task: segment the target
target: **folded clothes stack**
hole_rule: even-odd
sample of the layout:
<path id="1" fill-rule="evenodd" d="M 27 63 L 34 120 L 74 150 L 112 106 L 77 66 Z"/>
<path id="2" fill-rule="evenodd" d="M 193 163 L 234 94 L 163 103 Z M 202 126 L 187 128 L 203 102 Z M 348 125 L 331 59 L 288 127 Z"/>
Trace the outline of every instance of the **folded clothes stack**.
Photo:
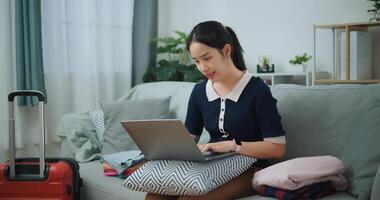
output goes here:
<path id="1" fill-rule="evenodd" d="M 126 151 L 103 155 L 101 158 L 101 162 L 103 162 L 103 171 L 105 176 L 116 176 L 120 178 L 124 179 L 140 167 L 147 161 L 141 151 L 134 150 L 132 151 Z"/>
<path id="2" fill-rule="evenodd" d="M 336 191 L 340 191 L 345 190 L 348 186 L 347 180 L 344 178 L 343 174 L 346 169 L 342 161 L 335 157 L 331 156 L 316 156 L 312 157 L 302 157 L 281 162 L 256 172 L 252 181 L 253 186 L 259 193 L 262 196 L 274 197 L 281 200 L 296 199 L 317 199 L 332 194 Z"/>

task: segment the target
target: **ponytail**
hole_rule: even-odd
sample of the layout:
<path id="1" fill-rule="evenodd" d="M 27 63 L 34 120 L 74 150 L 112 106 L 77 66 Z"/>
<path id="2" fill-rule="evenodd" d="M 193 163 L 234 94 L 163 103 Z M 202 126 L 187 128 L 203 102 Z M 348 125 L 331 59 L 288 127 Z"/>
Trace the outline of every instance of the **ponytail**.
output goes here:
<path id="1" fill-rule="evenodd" d="M 216 49 L 222 50 L 226 44 L 231 44 L 231 58 L 233 62 L 237 69 L 242 70 L 240 71 L 246 70 L 246 67 L 243 56 L 243 50 L 234 31 L 229 27 L 225 26 L 219 22 L 213 21 L 208 21 L 197 24 L 190 33 L 186 41 L 186 47 L 189 52 L 190 46 L 193 42 L 198 42 L 213 48 L 218 48 Z"/>
<path id="2" fill-rule="evenodd" d="M 231 56 L 234 64 L 238 69 L 242 71 L 247 69 L 245 63 L 243 56 L 243 50 L 240 44 L 236 35 L 232 29 L 229 27 L 227 26 L 225 27 L 231 37 L 232 40 L 232 44 L 231 44 L 233 48 L 232 49 Z"/>

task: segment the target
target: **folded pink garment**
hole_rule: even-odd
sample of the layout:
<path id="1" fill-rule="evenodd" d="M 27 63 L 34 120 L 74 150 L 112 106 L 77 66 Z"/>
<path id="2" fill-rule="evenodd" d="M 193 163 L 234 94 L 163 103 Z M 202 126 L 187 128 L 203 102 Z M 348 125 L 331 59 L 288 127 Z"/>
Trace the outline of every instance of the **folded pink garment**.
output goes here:
<path id="1" fill-rule="evenodd" d="M 107 176 L 117 176 L 118 174 L 116 170 L 114 171 L 104 171 L 104 175 Z"/>
<path id="2" fill-rule="evenodd" d="M 295 190 L 304 186 L 310 185 L 314 183 L 327 181 L 331 181 L 337 190 L 343 190 L 347 188 L 347 182 L 343 175 L 345 168 L 344 164 L 338 158 L 331 156 L 316 156 L 314 157 L 303 157 L 284 161 L 263 169 L 255 173 L 253 180 L 252 179 L 253 188 L 257 190 L 260 186 L 265 185 L 288 190 Z"/>
<path id="3" fill-rule="evenodd" d="M 110 166 L 107 162 L 103 162 L 103 172 L 105 176 L 117 176 L 118 174 L 116 170 L 111 167 L 113 166 Z"/>

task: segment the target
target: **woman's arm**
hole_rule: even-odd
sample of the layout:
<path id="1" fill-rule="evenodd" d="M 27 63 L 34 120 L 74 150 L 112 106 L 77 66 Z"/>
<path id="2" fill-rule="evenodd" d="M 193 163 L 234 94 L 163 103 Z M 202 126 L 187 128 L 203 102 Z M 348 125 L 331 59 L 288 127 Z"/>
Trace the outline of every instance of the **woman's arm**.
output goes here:
<path id="1" fill-rule="evenodd" d="M 278 159 L 282 158 L 285 154 L 286 146 L 286 144 L 273 143 L 268 141 L 261 141 L 257 142 L 241 142 L 241 146 L 239 152 L 239 154 L 257 158 L 260 159 Z M 224 141 L 220 142 L 203 144 L 198 145 L 200 149 L 202 152 L 209 151 L 213 151 L 222 153 L 235 151 L 236 147 L 236 143 L 233 141 Z"/>
<path id="2" fill-rule="evenodd" d="M 261 141 L 259 142 L 241 142 L 240 153 L 242 155 L 244 155 L 254 157 L 260 159 L 280 159 L 284 157 L 286 149 L 286 144 L 274 143 L 267 141 Z"/>

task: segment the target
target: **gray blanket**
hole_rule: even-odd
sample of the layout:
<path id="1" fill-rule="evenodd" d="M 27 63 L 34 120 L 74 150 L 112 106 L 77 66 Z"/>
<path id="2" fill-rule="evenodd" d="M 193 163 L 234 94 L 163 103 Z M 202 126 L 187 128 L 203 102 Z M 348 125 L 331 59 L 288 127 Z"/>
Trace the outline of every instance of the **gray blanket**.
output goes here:
<path id="1" fill-rule="evenodd" d="M 64 115 L 61 119 L 59 126 L 57 136 L 63 138 L 67 138 L 68 143 L 75 152 L 75 159 L 79 162 L 87 162 L 92 160 L 99 159 L 101 155 L 100 151 L 101 147 L 100 148 L 99 143 L 96 132 L 91 123 L 88 113 L 82 113 L 80 114 L 72 114 Z"/>

